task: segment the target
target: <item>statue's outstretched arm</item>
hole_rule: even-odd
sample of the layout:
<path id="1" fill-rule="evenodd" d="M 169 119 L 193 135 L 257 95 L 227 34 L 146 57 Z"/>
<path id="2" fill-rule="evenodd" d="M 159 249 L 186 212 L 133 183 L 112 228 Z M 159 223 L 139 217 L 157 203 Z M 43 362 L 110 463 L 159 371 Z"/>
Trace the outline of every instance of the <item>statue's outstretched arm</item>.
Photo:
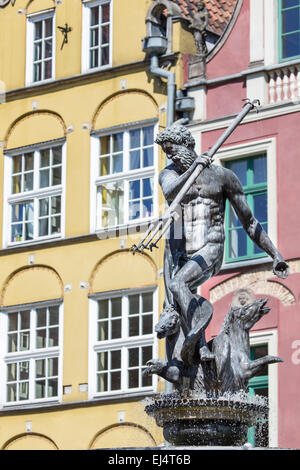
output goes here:
<path id="1" fill-rule="evenodd" d="M 268 235 L 253 214 L 248 204 L 240 181 L 232 171 L 224 169 L 226 182 L 225 186 L 226 188 L 226 194 L 235 211 L 237 216 L 248 235 L 256 244 L 260 248 L 273 258 L 273 270 L 276 275 L 281 278 L 286 278 L 289 273 L 289 268 L 283 257 L 274 245 Z"/>

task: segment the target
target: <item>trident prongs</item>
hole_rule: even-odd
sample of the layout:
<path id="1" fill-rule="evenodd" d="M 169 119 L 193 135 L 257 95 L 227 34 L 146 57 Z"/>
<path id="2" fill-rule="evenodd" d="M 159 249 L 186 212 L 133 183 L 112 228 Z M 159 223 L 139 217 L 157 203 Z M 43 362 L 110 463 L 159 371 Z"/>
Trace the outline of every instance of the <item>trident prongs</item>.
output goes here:
<path id="1" fill-rule="evenodd" d="M 158 248 L 157 244 L 173 222 L 174 222 L 174 216 L 173 214 L 169 216 L 169 217 L 162 228 L 160 233 L 156 240 L 151 243 L 150 246 L 150 251 L 152 251 L 152 248 Z M 154 235 L 153 234 L 152 240 L 154 239 Z"/>
<path id="2" fill-rule="evenodd" d="M 147 231 L 142 239 L 138 244 L 139 245 L 132 245 L 131 249 L 133 252 L 134 255 L 136 251 L 137 251 L 142 253 L 145 247 L 144 242 L 148 237 L 154 228 L 156 223 L 160 221 L 158 220 L 156 220 L 151 223 L 150 224 Z"/>
<path id="3" fill-rule="evenodd" d="M 143 250 L 146 249 L 150 249 L 150 251 L 152 251 L 152 247 L 151 249 L 152 244 L 152 240 L 153 240 L 155 236 L 158 232 L 163 226 L 163 220 L 159 220 L 159 222 L 156 227 L 151 236 L 147 241 L 147 243 L 143 245 Z M 151 243 L 151 245 L 149 244 Z"/>

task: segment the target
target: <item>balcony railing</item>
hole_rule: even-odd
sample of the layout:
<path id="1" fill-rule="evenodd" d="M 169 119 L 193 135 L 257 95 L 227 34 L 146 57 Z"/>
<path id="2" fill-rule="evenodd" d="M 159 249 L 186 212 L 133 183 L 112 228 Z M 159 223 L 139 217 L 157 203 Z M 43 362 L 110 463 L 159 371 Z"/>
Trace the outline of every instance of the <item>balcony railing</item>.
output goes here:
<path id="1" fill-rule="evenodd" d="M 273 70 L 267 71 L 268 95 L 268 104 L 275 104 L 280 103 L 291 100 L 292 101 L 299 100 L 300 96 L 300 64 L 287 66 Z"/>

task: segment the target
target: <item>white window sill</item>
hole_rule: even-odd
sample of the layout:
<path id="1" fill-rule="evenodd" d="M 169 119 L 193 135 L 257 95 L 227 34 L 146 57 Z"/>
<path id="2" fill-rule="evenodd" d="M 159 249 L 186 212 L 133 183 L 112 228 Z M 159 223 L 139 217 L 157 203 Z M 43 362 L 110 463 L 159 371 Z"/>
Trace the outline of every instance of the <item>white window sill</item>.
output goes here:
<path id="1" fill-rule="evenodd" d="M 95 72 L 98 72 L 112 68 L 112 64 L 110 63 L 108 64 L 103 66 L 91 68 L 88 68 L 82 69 L 82 74 L 91 74 Z"/>
<path id="2" fill-rule="evenodd" d="M 221 268 L 220 272 L 225 271 L 236 269 L 238 269 L 244 267 L 259 265 L 273 262 L 272 258 L 269 256 L 265 256 L 265 257 L 240 261 L 229 263 L 224 263 Z"/>
<path id="3" fill-rule="evenodd" d="M 97 400 L 97 401 L 101 400 L 105 401 L 112 400 L 123 400 L 127 398 L 131 398 L 143 396 L 146 394 L 152 393 L 156 393 L 154 387 L 144 387 L 143 389 L 141 388 L 137 388 L 130 390 L 125 391 L 121 391 L 119 390 L 114 392 L 114 391 L 99 393 L 93 393 L 91 398 L 90 401 Z"/>
<path id="4" fill-rule="evenodd" d="M 62 403 L 60 399 L 56 397 L 52 399 L 46 399 L 37 401 L 27 402 L 22 402 L 7 404 L 7 403 L 3 405 L 2 411 L 16 411 L 22 409 L 29 409 L 42 408 L 50 406 L 57 405 Z"/>
<path id="5" fill-rule="evenodd" d="M 51 242 L 56 242 L 54 241 L 60 240 L 64 238 L 63 235 L 56 235 L 58 236 L 49 237 L 41 239 L 37 239 L 28 241 L 17 242 L 9 243 L 5 246 L 3 246 L 3 249 L 12 249 L 18 247 L 23 247 L 36 245 L 43 244 Z"/>
<path id="6" fill-rule="evenodd" d="M 52 78 L 43 80 L 42 80 L 31 82 L 26 82 L 25 87 L 32 87 L 39 86 L 45 84 L 49 84 L 56 81 L 55 77 Z"/>

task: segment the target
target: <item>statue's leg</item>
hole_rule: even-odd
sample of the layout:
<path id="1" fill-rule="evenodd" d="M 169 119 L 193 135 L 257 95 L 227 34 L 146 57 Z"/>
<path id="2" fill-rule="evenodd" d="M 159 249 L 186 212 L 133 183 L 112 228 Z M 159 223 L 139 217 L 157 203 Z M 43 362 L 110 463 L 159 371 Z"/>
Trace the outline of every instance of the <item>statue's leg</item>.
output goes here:
<path id="1" fill-rule="evenodd" d="M 200 360 L 206 360 L 214 359 L 214 355 L 208 350 L 205 340 L 204 332 L 212 317 L 213 309 L 210 303 L 203 298 L 199 298 L 192 293 L 191 289 L 202 284 L 213 275 L 215 274 L 222 262 L 223 248 L 220 244 L 208 244 L 196 253 L 192 257 L 179 271 L 171 281 L 169 287 L 180 307 L 181 314 L 184 318 L 186 323 L 190 326 L 190 330 L 186 338 L 182 351 L 181 356 L 184 361 L 190 365 L 194 363 L 195 349 L 198 343 L 200 347 Z"/>

